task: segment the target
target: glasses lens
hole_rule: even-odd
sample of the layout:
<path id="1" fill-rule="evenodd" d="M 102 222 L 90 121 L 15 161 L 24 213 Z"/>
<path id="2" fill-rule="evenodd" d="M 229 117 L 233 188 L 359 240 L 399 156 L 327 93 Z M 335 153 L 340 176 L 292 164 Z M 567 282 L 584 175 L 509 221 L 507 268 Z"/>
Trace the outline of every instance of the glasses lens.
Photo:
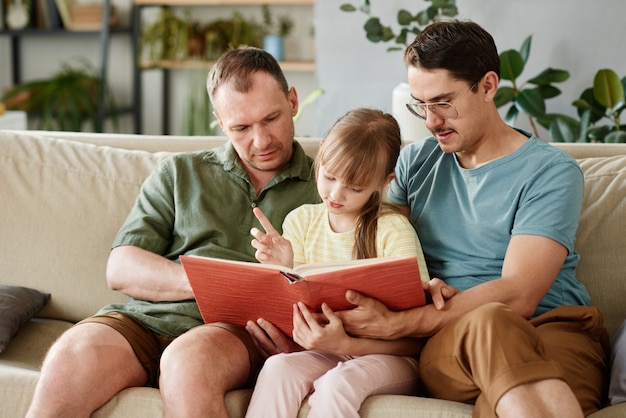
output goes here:
<path id="1" fill-rule="evenodd" d="M 408 110 L 414 115 L 422 119 L 426 119 L 427 115 L 427 112 L 431 112 L 439 118 L 444 119 L 455 119 L 458 115 L 456 108 L 452 104 L 448 102 L 424 103 L 416 103 L 412 103 L 406 104 Z"/>
<path id="2" fill-rule="evenodd" d="M 442 119 L 455 119 L 458 115 L 455 107 L 451 103 L 447 102 L 440 102 L 438 103 L 434 103 L 429 106 L 429 110 L 435 114 Z"/>
<path id="3" fill-rule="evenodd" d="M 407 109 L 415 116 L 420 118 L 425 119 L 425 111 L 419 104 L 415 103 L 409 103 L 407 104 L 406 105 Z"/>

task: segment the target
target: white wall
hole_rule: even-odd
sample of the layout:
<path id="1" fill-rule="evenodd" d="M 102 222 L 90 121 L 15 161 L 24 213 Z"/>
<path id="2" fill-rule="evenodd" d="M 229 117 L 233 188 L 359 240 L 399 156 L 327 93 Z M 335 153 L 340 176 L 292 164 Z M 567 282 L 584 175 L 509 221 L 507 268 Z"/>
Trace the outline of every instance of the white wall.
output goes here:
<path id="1" fill-rule="evenodd" d="M 493 35 L 499 50 L 518 49 L 529 34 L 534 36 L 529 62 L 521 78 L 527 80 L 549 66 L 570 71 L 570 79 L 560 85 L 564 93 L 546 102 L 549 111 L 575 115 L 571 102 L 586 88 L 591 86 L 596 70 L 610 67 L 621 77 L 626 76 L 626 20 L 626 3 L 622 0 L 458 0 L 459 19 L 470 19 L 481 25 Z M 344 0 L 316 0 L 315 18 L 318 54 L 318 82 L 328 93 L 319 100 L 316 128 L 321 135 L 336 118 L 350 108 L 358 106 L 375 106 L 391 112 L 391 92 L 394 86 L 407 79 L 400 52 L 386 52 L 387 45 L 372 43 L 366 40 L 362 26 L 368 16 L 358 12 L 350 13 L 341 12 L 338 7 Z M 417 0 L 371 0 L 372 14 L 389 24 L 395 23 L 395 11 L 401 7 L 416 12 L 428 4 Z M 528 123 L 520 116 L 517 125 L 528 130 Z M 355 5 L 359 0 L 351 0 Z"/>

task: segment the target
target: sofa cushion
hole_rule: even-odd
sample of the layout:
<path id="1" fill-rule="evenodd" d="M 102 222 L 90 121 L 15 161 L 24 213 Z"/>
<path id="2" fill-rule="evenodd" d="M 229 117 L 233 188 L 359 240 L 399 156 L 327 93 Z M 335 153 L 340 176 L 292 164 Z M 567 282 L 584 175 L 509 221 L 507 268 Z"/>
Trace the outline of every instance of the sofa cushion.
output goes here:
<path id="1" fill-rule="evenodd" d="M 624 242 L 626 233 L 626 155 L 612 157 L 579 159 L 578 162 L 584 173 L 585 181 L 585 193 L 579 228 L 577 234 L 576 249 L 581 256 L 578 271 L 578 277 L 588 288 L 594 305 L 599 306 L 605 315 L 605 323 L 612 336 L 626 316 L 626 305 L 623 301 L 626 294 L 626 270 L 623 265 L 626 258 Z"/>
<path id="2" fill-rule="evenodd" d="M 16 286 L 0 285 L 0 353 L 3 352 L 10 340 L 17 332 L 19 327 L 32 318 L 34 314 L 40 310 L 47 303 L 50 298 L 50 294 L 40 292 L 34 289 L 21 286 Z"/>
<path id="3" fill-rule="evenodd" d="M 93 314 L 105 304 L 126 301 L 125 296 L 108 288 L 105 277 L 106 261 L 115 235 L 128 213 L 146 176 L 167 153 L 155 153 L 120 149 L 23 133 L 4 132 L 0 137 L 0 176 L 2 183 L 0 194 L 2 205 L 0 252 L 8 262 L 0 263 L 0 283 L 34 288 L 54 295 L 37 316 L 76 321 Z"/>

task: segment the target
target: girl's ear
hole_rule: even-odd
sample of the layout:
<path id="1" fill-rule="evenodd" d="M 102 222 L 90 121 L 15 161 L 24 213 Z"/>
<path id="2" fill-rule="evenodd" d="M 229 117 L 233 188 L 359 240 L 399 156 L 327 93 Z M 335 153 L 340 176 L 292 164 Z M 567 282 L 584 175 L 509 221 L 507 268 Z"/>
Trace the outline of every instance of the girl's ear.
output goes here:
<path id="1" fill-rule="evenodd" d="M 382 189 L 389 185 L 391 181 L 395 178 L 395 173 L 390 173 L 387 177 L 382 185 L 381 189 Z"/>

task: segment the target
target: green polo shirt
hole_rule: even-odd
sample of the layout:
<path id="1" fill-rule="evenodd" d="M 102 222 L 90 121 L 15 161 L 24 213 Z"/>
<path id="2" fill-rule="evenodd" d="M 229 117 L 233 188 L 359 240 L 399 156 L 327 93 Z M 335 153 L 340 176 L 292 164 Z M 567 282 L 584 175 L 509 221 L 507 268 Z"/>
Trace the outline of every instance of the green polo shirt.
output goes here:
<path id="1" fill-rule="evenodd" d="M 143 184 L 135 204 L 117 235 L 112 248 L 124 245 L 133 245 L 177 261 L 179 256 L 194 254 L 236 260 L 255 261 L 250 232 L 251 227 L 262 228 L 251 210 L 258 206 L 270 220 L 276 229 L 281 233 L 283 219 L 291 210 L 305 203 L 315 203 L 319 200 L 312 170 L 312 160 L 298 143 L 294 143 L 294 152 L 291 162 L 268 182 L 261 192 L 257 194 L 231 143 L 227 142 L 223 147 L 208 151 L 176 154 L 162 161 Z M 155 303 L 129 298 L 128 303 L 109 305 L 101 309 L 98 313 L 121 312 L 132 316 L 157 333 L 170 337 L 175 337 L 195 326 L 202 324 L 202 319 L 195 301 L 165 302 Z"/>

